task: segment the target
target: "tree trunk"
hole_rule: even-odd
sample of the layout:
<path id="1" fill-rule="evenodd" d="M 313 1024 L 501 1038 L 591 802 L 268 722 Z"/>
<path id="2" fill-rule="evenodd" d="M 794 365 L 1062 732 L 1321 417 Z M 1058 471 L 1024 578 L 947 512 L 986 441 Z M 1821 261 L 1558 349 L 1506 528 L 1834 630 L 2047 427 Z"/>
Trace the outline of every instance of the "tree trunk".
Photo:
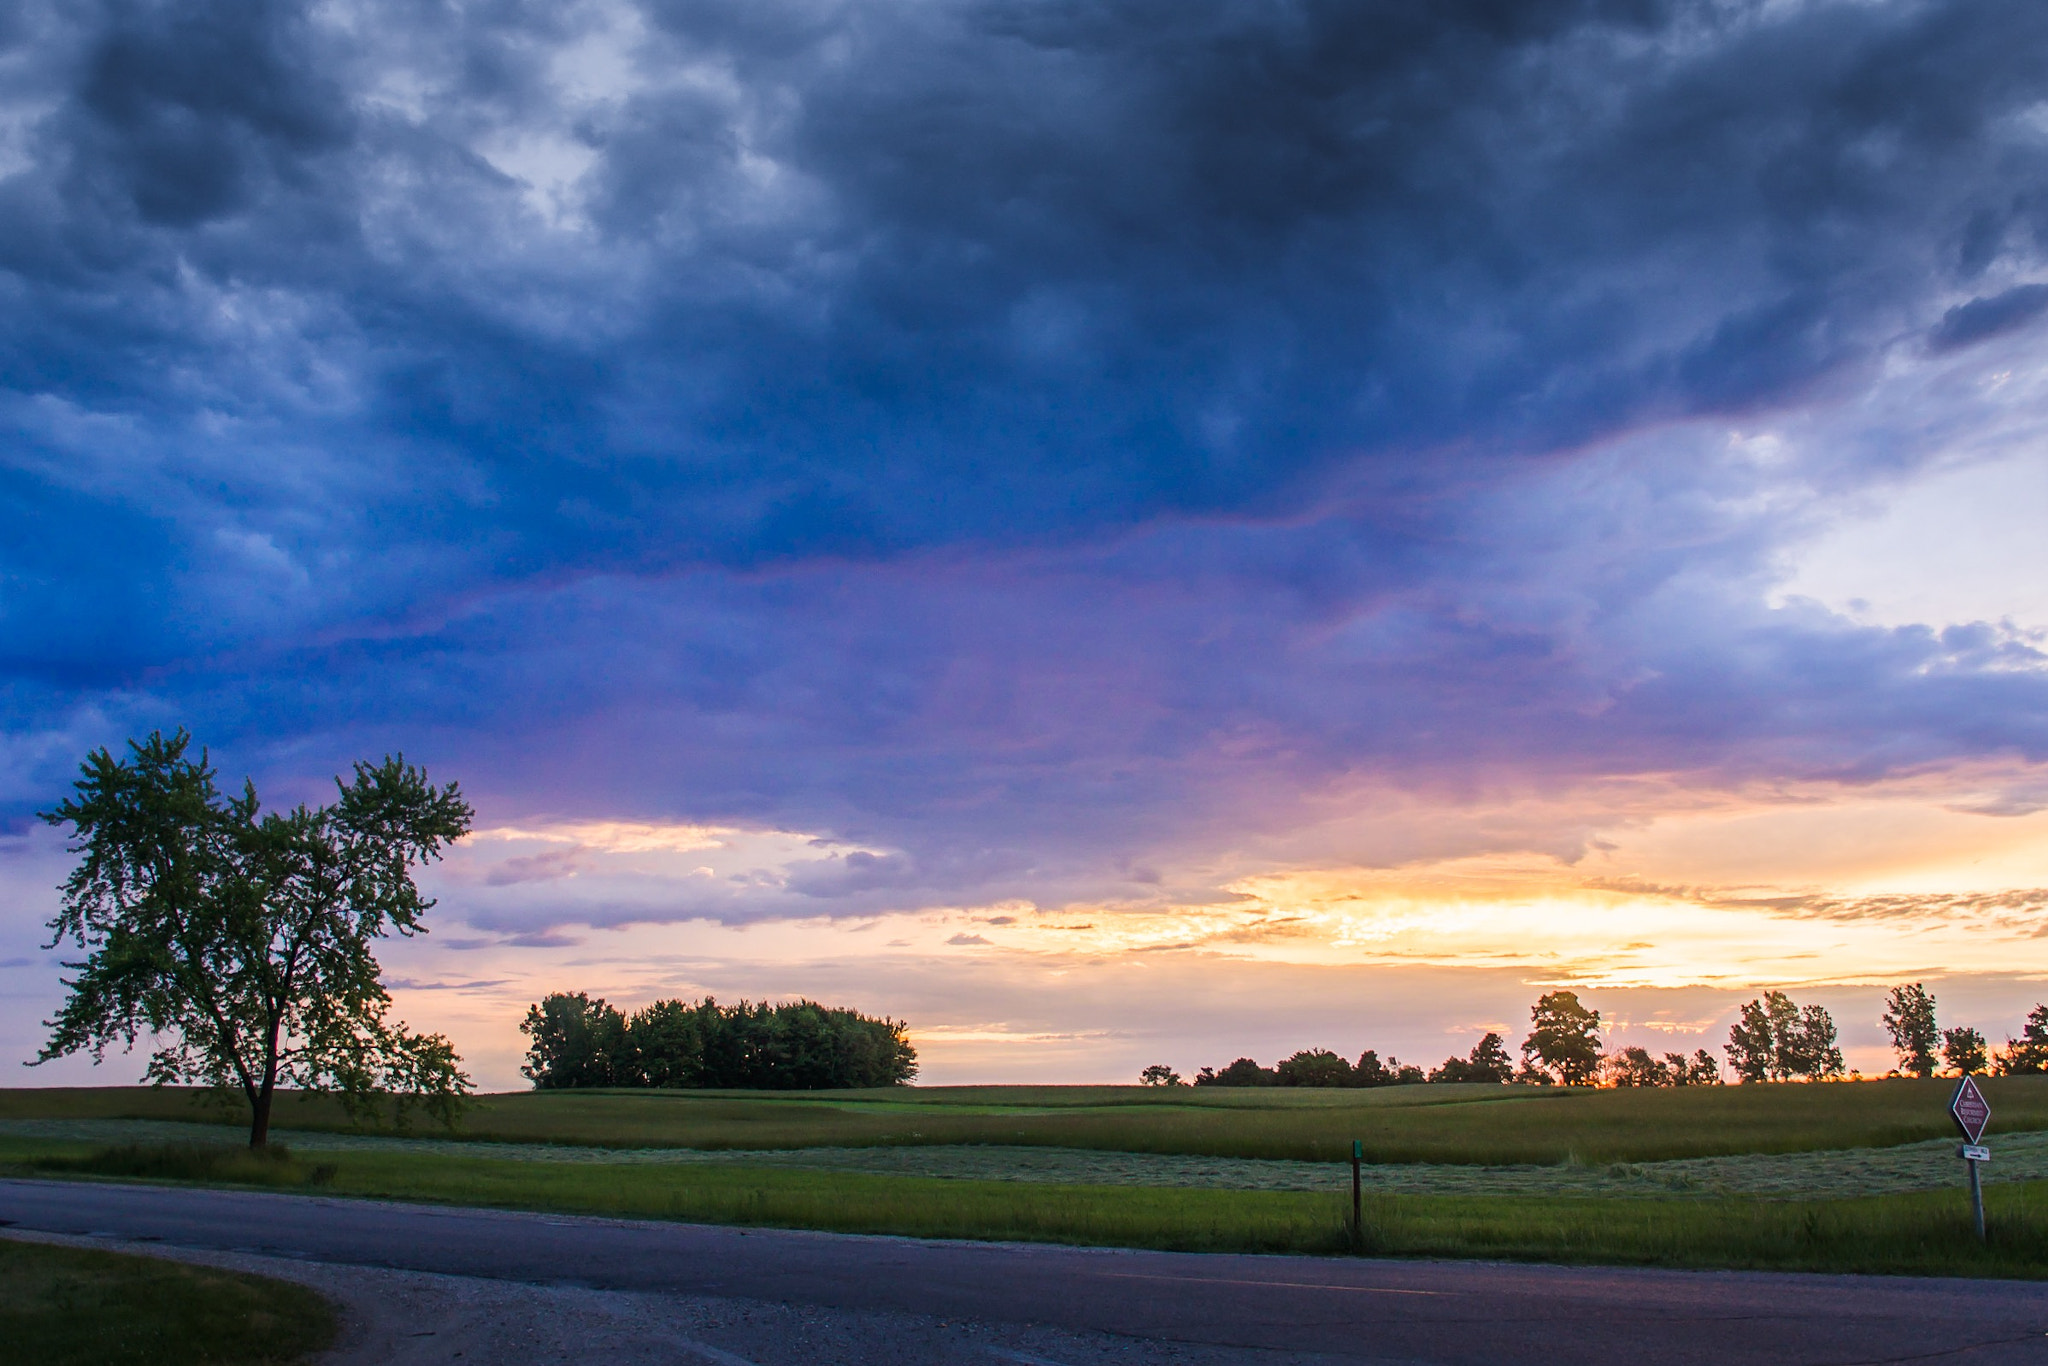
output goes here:
<path id="1" fill-rule="evenodd" d="M 277 1069 L 278 1038 L 280 1030 L 278 1023 L 272 1022 L 265 1041 L 264 1071 L 260 1085 L 252 1096 L 252 1125 L 250 1143 L 251 1149 L 261 1149 L 267 1146 Z"/>
<path id="2" fill-rule="evenodd" d="M 267 1078 L 252 1100 L 252 1124 L 249 1145 L 252 1149 L 261 1149 L 267 1146 L 274 1085 L 271 1079 Z"/>

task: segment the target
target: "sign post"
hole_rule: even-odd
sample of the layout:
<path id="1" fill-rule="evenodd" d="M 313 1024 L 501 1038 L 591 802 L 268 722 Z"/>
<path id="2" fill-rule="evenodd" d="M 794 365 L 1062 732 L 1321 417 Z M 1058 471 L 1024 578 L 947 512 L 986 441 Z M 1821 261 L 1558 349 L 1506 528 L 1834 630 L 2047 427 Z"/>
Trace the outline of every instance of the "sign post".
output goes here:
<path id="1" fill-rule="evenodd" d="M 1362 1141 L 1355 1139 L 1352 1148 L 1352 1239 L 1355 1249 L 1363 1251 L 1362 1208 L 1362 1180 L 1361 1175 Z"/>
<path id="2" fill-rule="evenodd" d="M 1990 1109 L 1971 1075 L 1965 1074 L 1953 1096 L 1950 1112 L 1966 1140 L 1957 1153 L 1966 1162 L 1976 1232 L 1981 1242 L 1986 1236 L 1979 1166 L 1992 1155 L 1980 1142 L 1990 1116 Z"/>

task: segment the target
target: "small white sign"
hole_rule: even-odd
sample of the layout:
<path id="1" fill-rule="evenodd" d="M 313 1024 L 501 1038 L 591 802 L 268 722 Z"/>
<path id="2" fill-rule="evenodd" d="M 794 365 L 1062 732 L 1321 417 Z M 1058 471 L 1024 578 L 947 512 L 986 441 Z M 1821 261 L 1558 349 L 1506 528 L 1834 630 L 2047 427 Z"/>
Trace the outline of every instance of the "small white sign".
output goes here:
<path id="1" fill-rule="evenodd" d="M 1991 1154 L 1988 1147 L 1972 1144 L 1967 1144 L 1959 1147 L 1959 1156 L 1967 1160 L 1975 1162 L 1983 1162 L 1991 1160 Z"/>

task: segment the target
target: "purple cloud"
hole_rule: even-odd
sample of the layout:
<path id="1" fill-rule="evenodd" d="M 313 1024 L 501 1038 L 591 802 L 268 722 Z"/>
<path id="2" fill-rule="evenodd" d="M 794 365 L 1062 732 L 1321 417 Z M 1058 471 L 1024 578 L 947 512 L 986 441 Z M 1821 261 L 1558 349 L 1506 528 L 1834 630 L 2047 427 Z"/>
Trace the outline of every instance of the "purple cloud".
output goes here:
<path id="1" fill-rule="evenodd" d="M 30 7 L 0 25 L 7 118 L 0 140 L 0 713 L 7 721 L 0 808 L 11 827 L 56 797 L 85 746 L 182 723 L 289 800 L 360 754 L 404 749 L 505 818 L 623 815 L 795 831 L 840 842 L 812 857 L 696 881 L 594 870 L 573 850 L 510 858 L 446 899 L 481 927 L 531 937 L 563 922 L 862 914 L 1004 901 L 1219 904 L 1233 896 L 1218 852 L 1284 846 L 1359 793 L 1476 809 L 1489 793 L 1653 778 L 1725 791 L 1760 782 L 1871 783 L 1966 762 L 2048 760 L 2048 677 L 2038 639 L 2002 625 L 1876 627 L 1769 595 L 1786 555 L 1841 506 L 1992 428 L 1974 379 L 2039 344 L 2048 145 L 2032 133 L 2048 14 L 2024 5 L 1250 4 L 589 6 L 541 14 L 215 1 L 190 6 Z M 1577 857 L 1601 812 L 1330 833 L 1318 856 L 1378 862 L 1516 848 Z M 1927 378 L 1923 409 L 1869 419 L 1903 374 Z M 1731 438 L 1783 437 L 1769 461 Z"/>

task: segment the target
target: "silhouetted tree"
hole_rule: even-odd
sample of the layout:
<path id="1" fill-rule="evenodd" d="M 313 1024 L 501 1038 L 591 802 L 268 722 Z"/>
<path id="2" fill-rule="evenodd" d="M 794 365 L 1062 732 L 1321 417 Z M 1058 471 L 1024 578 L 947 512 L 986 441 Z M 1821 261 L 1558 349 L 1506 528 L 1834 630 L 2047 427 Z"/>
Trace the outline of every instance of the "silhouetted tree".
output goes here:
<path id="1" fill-rule="evenodd" d="M 1269 1086 L 1277 1084 L 1277 1078 L 1273 1069 L 1262 1068 L 1251 1058 L 1240 1058 L 1218 1072 L 1204 1067 L 1196 1078 L 1196 1084 L 1235 1087 Z"/>
<path id="2" fill-rule="evenodd" d="M 1368 1049 L 1361 1056 L 1352 1073 L 1351 1085 L 1366 1088 L 1424 1083 L 1428 1078 L 1423 1069 L 1418 1066 L 1402 1063 L 1392 1055 L 1382 1062 L 1376 1051 Z"/>
<path id="3" fill-rule="evenodd" d="M 1602 1074 L 1608 1084 L 1619 1087 L 1674 1087 L 1721 1084 L 1719 1062 L 1703 1048 L 1690 1057 L 1682 1053 L 1671 1052 L 1658 1059 L 1641 1047 L 1627 1047 L 1609 1055 L 1603 1060 Z"/>
<path id="4" fill-rule="evenodd" d="M 1986 1041 L 1983 1035 L 1973 1027 L 1956 1027 L 1944 1031 L 1942 1037 L 1942 1055 L 1945 1062 L 1959 1075 L 1983 1073 L 1987 1068 Z"/>
<path id="5" fill-rule="evenodd" d="M 660 1000 L 637 1012 L 629 1022 L 620 1021 L 625 1034 L 615 1049 L 620 1065 L 611 1073 L 619 1080 L 570 1083 L 593 1085 L 643 1085 L 656 1088 L 682 1088 L 700 1086 L 705 1075 L 705 1007 L 676 1000 Z M 624 1065 L 630 1060 L 630 1074 Z"/>
<path id="6" fill-rule="evenodd" d="M 1505 1049 L 1503 1037 L 1498 1032 L 1487 1032 L 1465 1059 L 1453 1057 L 1429 1074 L 1430 1082 L 1463 1083 L 1506 1083 L 1513 1079 L 1515 1069 L 1513 1060 Z"/>
<path id="7" fill-rule="evenodd" d="M 658 1001 L 626 1021 L 614 1007 L 579 993 L 554 993 L 530 1009 L 521 1029 L 532 1039 L 524 1072 L 538 1089 L 602 1086 L 647 1086 L 731 1089 L 811 1090 L 885 1086 L 907 1082 L 916 1072 L 915 1052 L 900 1021 L 872 1018 L 805 1000 L 721 1007 L 712 997 L 697 1003 Z"/>
<path id="8" fill-rule="evenodd" d="M 1350 1085 L 1353 1078 L 1352 1066 L 1342 1057 L 1327 1050 L 1303 1050 L 1280 1062 L 1275 1069 L 1277 1084 L 1290 1087 L 1313 1087 L 1336 1088 Z"/>
<path id="9" fill-rule="evenodd" d="M 1737 1022 L 1731 1027 L 1729 1043 L 1726 1047 L 1729 1064 L 1743 1083 L 1761 1083 L 1772 1079 L 1776 1061 L 1775 1035 L 1771 1019 L 1762 1001 L 1754 1000 L 1741 1008 Z"/>
<path id="10" fill-rule="evenodd" d="M 1829 1012 L 1817 1003 L 1800 1008 L 1798 1024 L 1790 1039 L 1780 1044 L 1780 1057 L 1786 1076 L 1797 1076 L 1812 1080 L 1823 1080 L 1843 1076 L 1846 1063 L 1839 1045 L 1836 1027 Z"/>
<path id="11" fill-rule="evenodd" d="M 1888 995 L 1882 1021 L 1889 1034 L 1898 1057 L 1900 1070 L 1922 1078 L 1933 1077 L 1937 1067 L 1936 1050 L 1939 1040 L 1937 1028 L 1935 999 L 1919 982 L 1910 985 L 1894 987 Z"/>
<path id="12" fill-rule="evenodd" d="M 263 814 L 253 784 L 224 800 L 205 753 L 189 758 L 190 735 L 181 731 L 131 743 L 124 761 L 102 748 L 86 757 L 73 797 L 41 816 L 47 823 L 72 826 L 82 860 L 64 884 L 51 947 L 73 940 L 89 956 L 64 966 L 77 972 L 37 1062 L 88 1050 L 97 1061 L 115 1041 L 130 1049 L 146 1033 L 155 1047 L 145 1073 L 155 1083 L 195 1082 L 245 1098 L 251 1108 L 251 1147 L 266 1145 L 274 1097 L 280 1087 L 333 1092 L 357 1115 L 393 1098 L 401 1121 L 412 1103 L 451 1123 L 470 1085 L 448 1040 L 391 1023 L 372 942 L 388 933 L 424 933 L 422 918 L 434 903 L 419 893 L 412 872 L 466 832 L 472 812 L 454 784 L 438 789 L 399 756 L 357 765 L 332 805 Z"/>
<path id="13" fill-rule="evenodd" d="M 1525 1059 L 1533 1058 L 1565 1085 L 1590 1084 L 1600 1064 L 1600 1013 L 1584 1006 L 1573 991 L 1560 990 L 1543 995 L 1531 1009 L 1532 1031 L 1521 1047 Z"/>
<path id="14" fill-rule="evenodd" d="M 537 1089 L 559 1089 L 642 1086 L 648 1084 L 629 1043 L 626 1017 L 602 999 L 593 999 L 580 993 L 553 993 L 531 1007 L 519 1029 L 531 1039 L 522 1072 Z"/>
<path id="15" fill-rule="evenodd" d="M 1507 1083 L 1512 1079 L 1515 1063 L 1505 1048 L 1503 1036 L 1497 1032 L 1488 1031 L 1468 1056 L 1467 1062 L 1473 1080 L 1487 1080 L 1499 1083 Z"/>
<path id="16" fill-rule="evenodd" d="M 2038 1004 L 2028 1016 L 2021 1039 L 2008 1038 L 2006 1047 L 1996 1059 L 1996 1070 L 2002 1075 L 2040 1074 L 2048 1071 L 2048 1005 Z"/>
<path id="17" fill-rule="evenodd" d="M 1673 1084 L 1671 1076 L 1664 1063 L 1639 1046 L 1629 1046 L 1608 1055 L 1603 1061 L 1601 1072 L 1610 1085 L 1617 1087 L 1660 1087 Z"/>
<path id="18" fill-rule="evenodd" d="M 1173 1087 L 1184 1084 L 1180 1075 L 1169 1066 L 1161 1064 L 1154 1064 L 1146 1067 L 1140 1073 L 1141 1084 L 1148 1086 Z"/>
<path id="19" fill-rule="evenodd" d="M 1816 1081 L 1842 1075 L 1845 1061 L 1837 1042 L 1836 1028 L 1828 1011 L 1817 1005 L 1798 1007 L 1783 991 L 1772 991 L 1742 1007 L 1737 1024 L 1732 1027 L 1727 1051 L 1730 1065 L 1743 1082 L 1786 1080 L 1796 1076 Z"/>

